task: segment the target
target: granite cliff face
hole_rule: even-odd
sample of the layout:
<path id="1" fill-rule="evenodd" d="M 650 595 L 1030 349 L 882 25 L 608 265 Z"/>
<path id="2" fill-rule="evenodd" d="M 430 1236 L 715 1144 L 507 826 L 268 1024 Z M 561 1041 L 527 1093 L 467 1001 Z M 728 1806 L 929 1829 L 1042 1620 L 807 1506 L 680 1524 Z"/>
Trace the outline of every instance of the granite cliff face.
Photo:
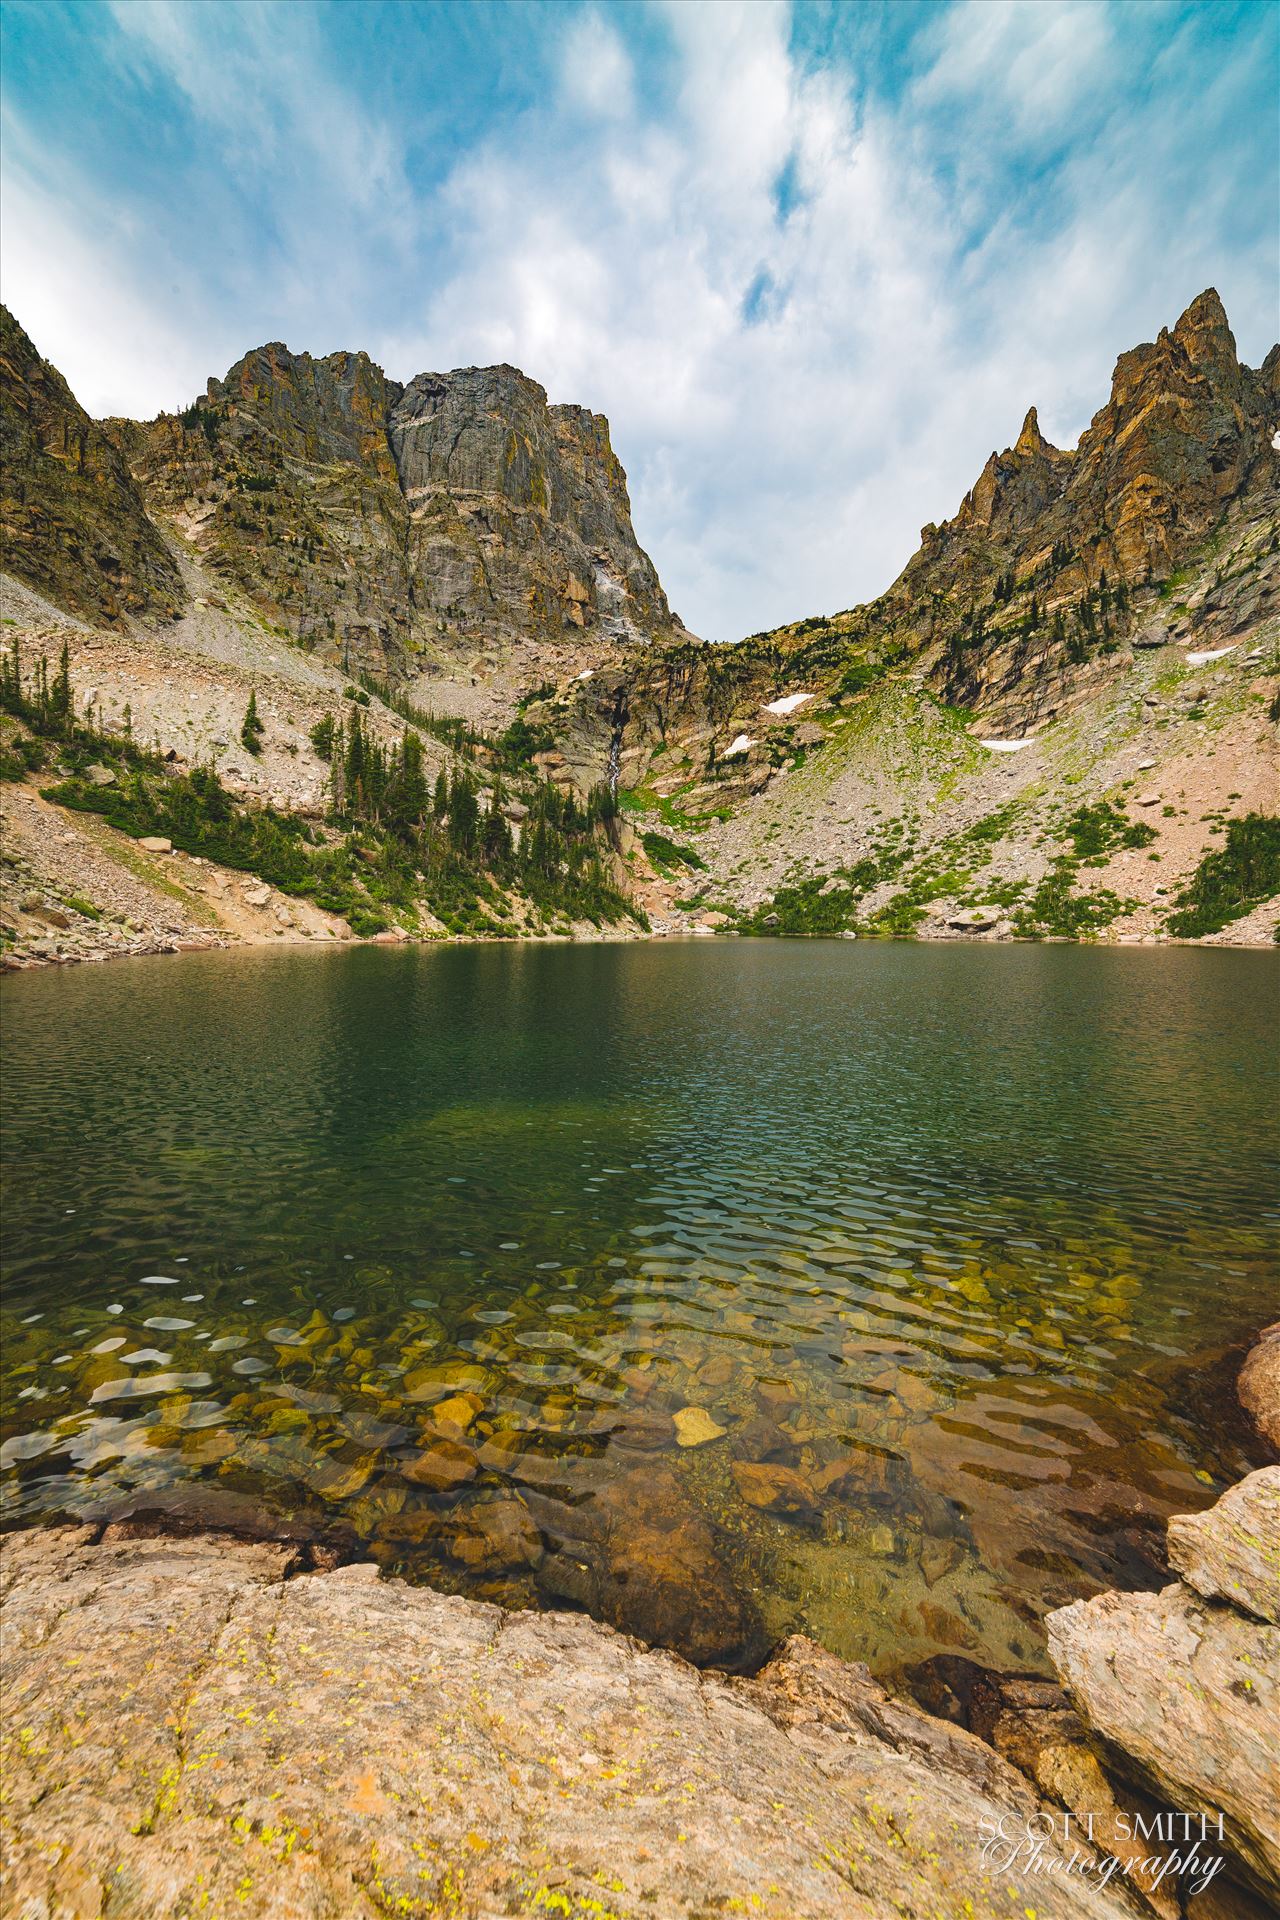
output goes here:
<path id="1" fill-rule="evenodd" d="M 544 389 L 512 367 L 505 366 L 417 376 L 397 399 L 389 418 L 390 444 L 410 517 L 409 547 L 415 601 L 431 630 L 471 647 L 502 631 L 589 634 L 606 644 L 670 638 L 674 623 L 654 568 L 632 535 L 625 475 L 611 447 L 607 420 L 577 406 L 548 406 Z"/>
<path id="2" fill-rule="evenodd" d="M 6 566 L 56 603 L 91 621 L 117 626 L 126 616 L 168 617 L 182 599 L 176 564 L 112 438 L 81 409 L 60 374 L 42 358 L 29 338 L 5 308 L 0 310 L 0 529 Z"/>
<path id="3" fill-rule="evenodd" d="M 444 658 L 494 667 L 519 641 L 595 643 L 605 652 L 683 632 L 632 529 L 625 474 L 612 449 L 606 419 L 576 406 L 549 406 L 543 388 L 510 366 L 423 374 L 402 388 L 362 353 L 295 354 L 276 342 L 249 353 L 187 410 L 149 422 L 91 422 L 12 320 L 5 316 L 6 556 L 11 571 L 59 604 L 94 618 L 171 615 L 181 606 L 180 559 L 202 562 L 273 628 L 349 672 L 362 668 L 403 681 Z"/>
<path id="4" fill-rule="evenodd" d="M 386 435 L 386 421 L 395 390 L 365 355 L 338 354 L 319 361 L 272 344 L 244 357 L 222 381 L 210 381 L 206 398 L 179 415 L 163 415 L 147 425 L 116 421 L 109 425 L 158 524 L 169 527 L 261 616 L 303 644 L 379 671 L 393 670 L 407 655 L 412 623 L 404 505 Z"/>

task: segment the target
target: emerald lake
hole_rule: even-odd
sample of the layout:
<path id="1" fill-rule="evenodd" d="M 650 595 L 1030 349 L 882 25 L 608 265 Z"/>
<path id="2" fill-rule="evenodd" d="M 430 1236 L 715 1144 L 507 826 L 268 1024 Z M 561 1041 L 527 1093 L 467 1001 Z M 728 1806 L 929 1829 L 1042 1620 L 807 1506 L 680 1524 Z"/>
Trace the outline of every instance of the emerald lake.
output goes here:
<path id="1" fill-rule="evenodd" d="M 712 940 L 564 946 L 502 945 L 215 953 L 14 976 L 4 982 L 3 1470 L 8 1524 L 157 1512 L 190 1523 L 272 1527 L 507 1606 L 579 1606 L 708 1661 L 744 1662 L 796 1629 L 889 1675 L 945 1652 L 1006 1669 L 1043 1670 L 1042 1613 L 1101 1586 L 1156 1584 L 1165 1517 L 1207 1504 L 1251 1463 L 1229 1392 L 1229 1350 L 1278 1314 L 1276 1035 L 1280 957 L 1256 952 Z"/>

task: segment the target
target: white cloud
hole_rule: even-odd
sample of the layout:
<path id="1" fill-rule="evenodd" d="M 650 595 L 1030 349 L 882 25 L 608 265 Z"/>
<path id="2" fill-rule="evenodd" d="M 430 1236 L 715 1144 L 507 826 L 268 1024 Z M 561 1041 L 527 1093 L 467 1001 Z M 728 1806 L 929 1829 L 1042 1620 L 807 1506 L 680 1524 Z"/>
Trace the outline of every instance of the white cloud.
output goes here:
<path id="1" fill-rule="evenodd" d="M 561 75 L 564 98 L 570 110 L 581 109 L 603 118 L 623 118 L 632 110 L 632 65 L 618 34 L 593 11 L 572 17 L 564 36 Z"/>
<path id="2" fill-rule="evenodd" d="M 31 139 L 12 117 L 5 118 L 5 165 L 0 171 L 0 225 L 3 247 L 0 293 L 43 355 L 67 378 L 80 400 L 99 416 L 151 417 L 163 407 L 175 407 L 203 389 L 215 344 L 210 331 L 173 319 L 153 297 L 153 289 L 130 274 L 131 221 L 121 209 L 113 220 L 104 208 L 84 219 L 76 215 L 76 194 L 40 178 Z"/>
<path id="3" fill-rule="evenodd" d="M 1065 121 L 1085 106 L 1096 79 L 1114 53 L 1108 7 L 1091 0 L 964 0 L 940 14 L 925 40 L 935 56 L 915 90 L 912 103 L 918 108 L 941 103 L 962 105 L 967 116 L 976 112 L 984 125 L 1011 117 L 1020 135 L 1038 140 L 1058 135 Z"/>

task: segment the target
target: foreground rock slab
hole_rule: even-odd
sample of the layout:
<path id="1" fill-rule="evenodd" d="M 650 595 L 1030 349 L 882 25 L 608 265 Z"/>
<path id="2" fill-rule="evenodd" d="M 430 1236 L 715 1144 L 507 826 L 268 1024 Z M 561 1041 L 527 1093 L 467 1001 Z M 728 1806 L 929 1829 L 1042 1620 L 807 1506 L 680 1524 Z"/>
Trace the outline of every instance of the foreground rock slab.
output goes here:
<path id="1" fill-rule="evenodd" d="M 889 1698 L 863 1671 L 794 1640 L 752 1681 L 705 1674 L 579 1616 L 518 1614 L 377 1578 L 367 1565 L 290 1577 L 291 1549 L 213 1539 L 129 1539 L 70 1529 L 16 1535 L 3 1544 L 6 1912 L 24 1917 L 270 1915 L 272 1920 L 373 1920 L 373 1916 L 565 1915 L 574 1920 L 663 1920 L 744 1911 L 774 1920 L 989 1920 L 1131 1914 L 1122 1892 L 1044 1878 L 1029 1890 L 983 1867 L 983 1825 L 1035 1810 L 1029 1785 L 980 1740 Z"/>

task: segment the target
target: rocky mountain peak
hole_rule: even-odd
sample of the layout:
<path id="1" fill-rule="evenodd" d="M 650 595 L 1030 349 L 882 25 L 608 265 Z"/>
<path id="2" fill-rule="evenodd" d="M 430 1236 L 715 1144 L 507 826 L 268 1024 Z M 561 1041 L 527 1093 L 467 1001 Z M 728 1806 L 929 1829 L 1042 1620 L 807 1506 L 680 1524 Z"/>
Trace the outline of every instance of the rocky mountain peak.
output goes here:
<path id="1" fill-rule="evenodd" d="M 1215 288 L 1210 287 L 1200 294 L 1186 309 L 1174 326 L 1172 336 L 1193 361 L 1214 360 L 1236 365 L 1236 345 L 1221 298 Z"/>
<path id="2" fill-rule="evenodd" d="M 1241 366 L 1220 296 L 1209 287 L 1191 303 L 1172 329 L 1118 357 L 1109 398 L 1071 453 L 1054 448 L 1041 434 L 1035 406 L 1029 409 L 1014 449 L 992 455 L 952 521 L 925 531 L 922 547 L 898 583 L 914 590 L 927 577 L 932 589 L 977 599 L 1011 568 L 1015 576 L 1050 551 L 1071 555 L 1071 576 L 1062 583 L 1076 593 L 1106 574 L 1135 583 L 1169 574 L 1224 502 L 1241 491 L 1260 462 L 1270 461 L 1267 422 L 1280 365 L 1270 357 L 1260 375 Z"/>
<path id="3" fill-rule="evenodd" d="M 101 624 L 119 624 L 128 616 L 170 617 L 182 600 L 177 566 L 110 434 L 81 408 L 57 369 L 46 362 L 8 309 L 0 307 L 0 466 L 5 474 L 0 519 L 6 567 L 60 606 Z"/>
<path id="4" fill-rule="evenodd" d="M 594 638 L 602 649 L 680 634 L 652 564 L 635 539 L 625 478 L 603 416 L 574 405 L 550 407 L 543 386 L 510 364 L 421 373 L 403 387 L 360 350 L 313 356 L 273 340 L 246 353 L 189 408 L 147 423 L 93 423 L 11 319 L 5 319 L 5 418 L 11 470 L 23 473 L 24 511 L 10 514 L 10 563 L 20 575 L 65 605 L 104 619 L 177 607 L 182 597 L 171 542 L 176 534 L 251 601 L 262 617 L 344 668 L 409 680 L 449 655 L 507 657 L 516 647 L 557 648 Z M 95 536 L 92 558 L 60 518 L 120 528 L 119 553 Z"/>
<path id="5" fill-rule="evenodd" d="M 1028 410 L 1014 449 L 1015 453 L 1024 457 L 1033 456 L 1046 456 L 1056 453 L 1057 449 L 1044 439 L 1039 425 L 1037 408 L 1033 405 Z"/>

